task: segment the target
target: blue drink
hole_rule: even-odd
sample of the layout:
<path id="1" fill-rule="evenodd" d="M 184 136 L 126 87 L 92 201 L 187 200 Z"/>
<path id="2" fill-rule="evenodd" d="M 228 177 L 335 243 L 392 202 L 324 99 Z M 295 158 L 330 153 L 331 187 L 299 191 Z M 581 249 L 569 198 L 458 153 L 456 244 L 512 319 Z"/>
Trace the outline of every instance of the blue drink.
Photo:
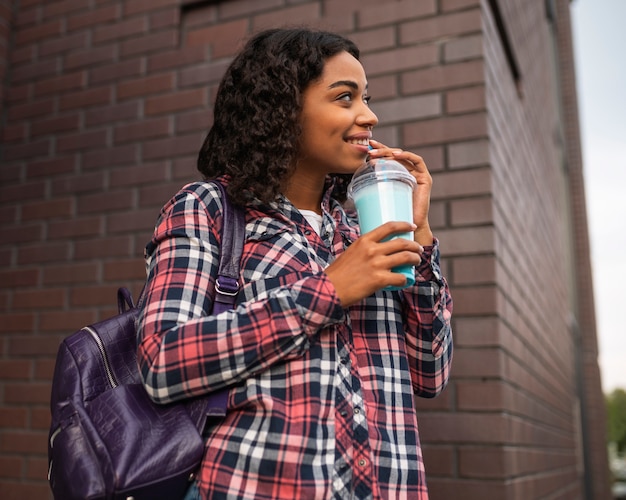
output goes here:
<path id="1" fill-rule="evenodd" d="M 368 162 L 355 173 L 348 189 L 348 195 L 354 200 L 362 235 L 389 221 L 398 221 L 413 222 L 413 192 L 416 182 L 412 175 L 399 163 L 393 160 L 383 159 L 375 159 Z M 414 266 L 408 265 L 393 267 L 392 271 L 404 274 L 407 279 L 405 287 L 386 287 L 385 290 L 396 290 L 415 284 L 415 273 Z M 393 235 L 390 239 L 399 237 L 413 240 L 413 232 Z"/>

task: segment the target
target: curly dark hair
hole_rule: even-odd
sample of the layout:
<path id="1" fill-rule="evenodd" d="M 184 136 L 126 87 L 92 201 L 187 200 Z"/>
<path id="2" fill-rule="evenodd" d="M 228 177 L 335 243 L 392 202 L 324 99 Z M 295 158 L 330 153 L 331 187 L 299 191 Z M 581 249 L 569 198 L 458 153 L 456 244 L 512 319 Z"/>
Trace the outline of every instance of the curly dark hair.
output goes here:
<path id="1" fill-rule="evenodd" d="M 281 184 L 291 175 L 298 152 L 301 129 L 299 122 L 302 106 L 302 94 L 309 84 L 320 78 L 327 59 L 345 50 L 358 59 L 360 51 L 352 41 L 334 33 L 303 28 L 265 30 L 252 37 L 228 68 L 220 84 L 214 106 L 214 122 L 205 139 L 198 157 L 197 168 L 207 180 L 223 175 L 229 175 L 228 194 L 233 203 L 243 205 L 254 196 L 264 202 L 274 201 L 280 192 Z M 349 175 L 336 175 L 335 197 L 345 199 L 345 189 Z"/>

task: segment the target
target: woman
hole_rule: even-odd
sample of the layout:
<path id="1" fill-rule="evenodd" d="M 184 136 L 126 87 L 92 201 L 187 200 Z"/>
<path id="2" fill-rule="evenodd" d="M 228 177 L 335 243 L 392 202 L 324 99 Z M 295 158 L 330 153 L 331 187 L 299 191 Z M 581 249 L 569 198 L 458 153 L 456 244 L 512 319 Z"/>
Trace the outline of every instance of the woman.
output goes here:
<path id="1" fill-rule="evenodd" d="M 145 387 L 153 399 L 163 404 L 229 387 L 228 415 L 207 431 L 207 450 L 197 480 L 186 498 L 278 499 L 319 498 L 427 498 L 413 396 L 435 397 L 447 384 L 452 350 L 450 322 L 451 298 L 439 267 L 438 248 L 427 221 L 432 180 L 421 156 L 385 146 L 371 138 L 377 118 L 368 106 L 367 83 L 355 44 L 333 33 L 296 29 L 264 31 L 252 38 L 227 70 L 216 96 L 213 125 L 200 152 L 198 167 L 206 179 L 219 178 L 226 185 L 230 202 L 246 207 L 246 237 L 241 264 L 241 289 L 236 310 L 210 316 L 217 270 L 222 203 L 214 186 L 199 182 L 185 187 L 163 208 L 153 238 L 146 248 L 148 275 L 145 301 L 139 320 L 139 360 Z M 403 163 L 415 178 L 414 223 L 390 222 L 362 236 L 353 212 L 343 209 L 348 178 L 369 156 L 392 157 Z M 404 264 L 416 265 L 416 285 L 399 291 L 381 290 L 388 285 L 403 286 L 406 278 L 390 268 Z M 403 239 L 384 240 L 395 233 L 414 231 L 414 241 Z"/>

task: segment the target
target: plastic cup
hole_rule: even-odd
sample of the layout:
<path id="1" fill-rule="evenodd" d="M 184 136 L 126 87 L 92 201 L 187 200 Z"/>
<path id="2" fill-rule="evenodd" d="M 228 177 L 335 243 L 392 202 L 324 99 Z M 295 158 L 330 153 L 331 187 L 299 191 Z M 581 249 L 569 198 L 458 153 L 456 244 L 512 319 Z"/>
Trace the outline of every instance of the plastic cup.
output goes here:
<path id="1" fill-rule="evenodd" d="M 362 235 L 389 221 L 400 221 L 413 222 L 413 191 L 417 185 L 413 176 L 407 171 L 405 167 L 395 160 L 381 158 L 372 159 L 367 162 L 355 172 L 348 187 L 348 195 L 354 202 L 356 208 Z M 408 264 L 392 268 L 393 272 L 402 273 L 407 279 L 405 285 L 400 287 L 388 286 L 385 290 L 396 290 L 410 286 L 415 283 L 415 271 L 414 266 Z M 389 239 L 398 238 L 413 239 L 413 232 L 394 234 Z"/>

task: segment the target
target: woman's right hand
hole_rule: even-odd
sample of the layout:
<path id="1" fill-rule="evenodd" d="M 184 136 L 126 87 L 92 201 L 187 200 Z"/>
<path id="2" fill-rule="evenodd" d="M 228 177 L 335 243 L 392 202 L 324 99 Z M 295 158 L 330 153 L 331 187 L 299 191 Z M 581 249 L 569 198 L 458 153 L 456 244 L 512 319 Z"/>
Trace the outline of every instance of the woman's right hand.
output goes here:
<path id="1" fill-rule="evenodd" d="M 388 241 L 382 241 L 395 234 L 404 233 L 412 233 L 416 226 L 408 222 L 401 222 L 395 221 L 386 223 L 363 235 L 348 247 L 345 252 L 326 268 L 325 272 L 332 283 L 343 306 L 347 307 L 356 303 L 378 290 L 388 286 L 403 286 L 406 282 L 405 276 L 391 271 L 394 267 L 407 264 L 416 266 L 420 264 L 423 247 L 417 242 L 403 238 L 395 238 Z"/>

